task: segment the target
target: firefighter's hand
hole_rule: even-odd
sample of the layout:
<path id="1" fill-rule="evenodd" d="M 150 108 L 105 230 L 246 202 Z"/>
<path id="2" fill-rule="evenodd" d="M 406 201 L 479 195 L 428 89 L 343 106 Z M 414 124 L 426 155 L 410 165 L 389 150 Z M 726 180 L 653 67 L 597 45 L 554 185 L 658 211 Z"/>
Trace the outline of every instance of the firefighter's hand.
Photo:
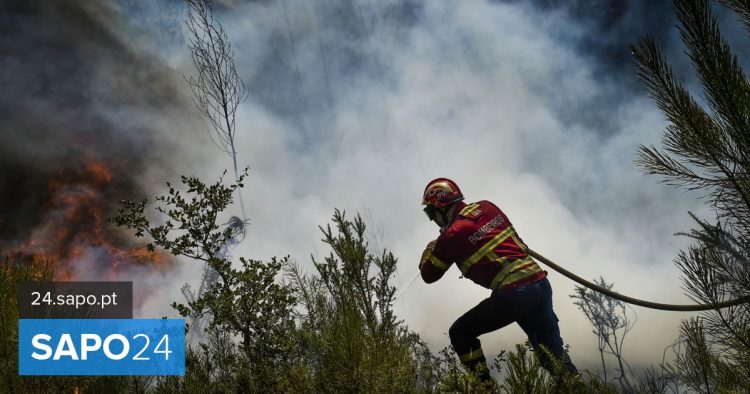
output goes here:
<path id="1" fill-rule="evenodd" d="M 424 251 L 421 257 L 419 265 L 421 269 L 421 265 L 426 261 L 428 261 L 434 250 L 436 242 L 436 240 L 432 240 L 434 241 L 429 242 Z"/>

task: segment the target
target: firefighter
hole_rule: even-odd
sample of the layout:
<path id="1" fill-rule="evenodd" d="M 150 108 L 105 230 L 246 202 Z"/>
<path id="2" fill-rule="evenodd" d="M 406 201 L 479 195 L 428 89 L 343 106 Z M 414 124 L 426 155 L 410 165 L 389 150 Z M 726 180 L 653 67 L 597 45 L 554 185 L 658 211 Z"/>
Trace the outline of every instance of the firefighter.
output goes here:
<path id="1" fill-rule="evenodd" d="M 488 380 L 490 376 L 478 336 L 501 328 L 515 322 L 524 330 L 543 367 L 553 375 L 554 365 L 549 354 L 558 359 L 569 373 L 577 374 L 576 368 L 565 354 L 556 316 L 552 306 L 552 291 L 546 274 L 527 253 L 527 248 L 504 213 L 490 201 L 483 201 L 467 204 L 457 184 L 450 179 L 438 178 L 428 183 L 423 194 L 424 213 L 440 227 L 440 236 L 428 244 L 420 260 L 419 268 L 423 279 L 426 283 L 432 283 L 440 279 L 452 264 L 456 264 L 463 276 L 492 291 L 491 295 L 456 320 L 449 330 L 450 341 L 461 361 L 467 368 L 478 372 L 481 378 Z M 547 351 L 539 349 L 543 345 Z"/>

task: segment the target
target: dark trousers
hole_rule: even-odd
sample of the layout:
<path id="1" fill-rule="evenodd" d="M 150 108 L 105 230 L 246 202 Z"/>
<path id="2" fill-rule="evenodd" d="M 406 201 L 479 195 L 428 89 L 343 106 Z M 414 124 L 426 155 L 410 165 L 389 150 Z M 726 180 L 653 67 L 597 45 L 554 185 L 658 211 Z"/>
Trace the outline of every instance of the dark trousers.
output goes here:
<path id="1" fill-rule="evenodd" d="M 553 364 L 547 353 L 538 348 L 543 344 L 552 356 L 562 361 L 565 368 L 569 373 L 577 374 L 577 370 L 565 354 L 558 324 L 558 319 L 552 308 L 552 290 L 546 277 L 541 280 L 516 289 L 498 289 L 493 291 L 490 297 L 484 300 L 459 318 L 450 328 L 449 333 L 452 345 L 460 357 L 470 358 L 471 360 L 463 360 L 470 368 L 486 362 L 483 356 L 475 357 L 469 355 L 478 353 L 482 354 L 479 336 L 499 329 L 516 321 L 525 332 L 543 367 L 554 375 Z"/>

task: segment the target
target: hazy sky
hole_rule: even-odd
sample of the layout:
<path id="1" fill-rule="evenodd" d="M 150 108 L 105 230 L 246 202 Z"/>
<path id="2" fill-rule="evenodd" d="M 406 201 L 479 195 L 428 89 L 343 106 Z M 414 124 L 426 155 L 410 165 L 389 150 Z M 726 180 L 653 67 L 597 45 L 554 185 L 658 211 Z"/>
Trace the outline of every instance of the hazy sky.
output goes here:
<path id="1" fill-rule="evenodd" d="M 629 47 L 647 34 L 654 35 L 690 87 L 696 88 L 696 79 L 680 45 L 669 1 L 577 1 L 561 7 L 554 1 L 430 1 L 360 0 L 351 2 L 286 0 L 226 1 L 216 3 L 216 11 L 234 46 L 237 66 L 251 93 L 238 110 L 238 162 L 251 168 L 244 200 L 251 222 L 247 239 L 234 254 L 260 259 L 288 254 L 311 272 L 310 255 L 327 255 L 317 226 L 328 222 L 335 208 L 362 214 L 369 225 L 370 246 L 389 249 L 400 259 L 395 285 L 402 294 L 396 305 L 400 317 L 436 350 L 448 345 L 447 329 L 455 319 L 490 293 L 450 270 L 440 282 L 427 286 L 419 280 L 404 290 L 425 244 L 437 236 L 437 228 L 425 218 L 419 205 L 423 187 L 432 177 L 448 176 L 460 184 L 468 200 L 490 199 L 504 210 L 529 246 L 590 280 L 602 274 L 621 293 L 661 302 L 687 303 L 673 258 L 688 241 L 672 235 L 692 227 L 687 211 L 711 218 L 698 195 L 676 191 L 639 172 L 633 162 L 640 144 L 658 144 L 666 122 L 635 77 Z M 97 157 L 118 162 L 140 176 L 121 180 L 111 194 L 114 200 L 164 193 L 164 181 L 176 182 L 180 174 L 198 175 L 212 181 L 232 162 L 209 142 L 206 125 L 194 108 L 183 76 L 194 73 L 183 36 L 185 9 L 179 1 L 114 1 L 66 6 L 21 1 L 3 8 L 2 65 L 1 113 L 5 116 L 0 162 L 0 202 L 11 203 L 9 186 L 38 190 L 58 166 L 76 167 L 82 131 Z M 677 338 L 679 321 L 690 315 L 637 309 L 637 323 L 627 339 L 625 357 L 633 366 L 660 362 L 663 350 Z M 562 334 L 578 367 L 597 368 L 596 339 L 582 313 L 569 300 L 574 283 L 549 270 Z M 162 278 L 131 272 L 130 277 L 151 292 L 139 316 L 175 315 L 167 304 L 180 297 L 180 288 L 187 279 L 197 285 L 198 266 L 184 261 L 174 273 Z M 521 329 L 515 325 L 481 338 L 490 357 L 524 339 Z M 729 36 L 747 50 L 740 27 L 724 12 L 719 14 Z M 89 265 L 81 263 L 81 277 L 96 277 Z M 0 238 L 22 237 L 6 226 Z"/>

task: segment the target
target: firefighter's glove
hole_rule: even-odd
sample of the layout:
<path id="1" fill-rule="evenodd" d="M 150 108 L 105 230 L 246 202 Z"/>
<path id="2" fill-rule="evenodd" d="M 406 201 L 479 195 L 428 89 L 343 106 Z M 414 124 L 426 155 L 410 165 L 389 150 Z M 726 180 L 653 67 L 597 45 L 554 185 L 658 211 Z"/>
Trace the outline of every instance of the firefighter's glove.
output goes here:
<path id="1" fill-rule="evenodd" d="M 419 265 L 421 268 L 421 265 L 429 260 L 435 248 L 436 240 L 432 240 L 434 241 L 429 242 L 424 251 L 421 257 Z"/>

